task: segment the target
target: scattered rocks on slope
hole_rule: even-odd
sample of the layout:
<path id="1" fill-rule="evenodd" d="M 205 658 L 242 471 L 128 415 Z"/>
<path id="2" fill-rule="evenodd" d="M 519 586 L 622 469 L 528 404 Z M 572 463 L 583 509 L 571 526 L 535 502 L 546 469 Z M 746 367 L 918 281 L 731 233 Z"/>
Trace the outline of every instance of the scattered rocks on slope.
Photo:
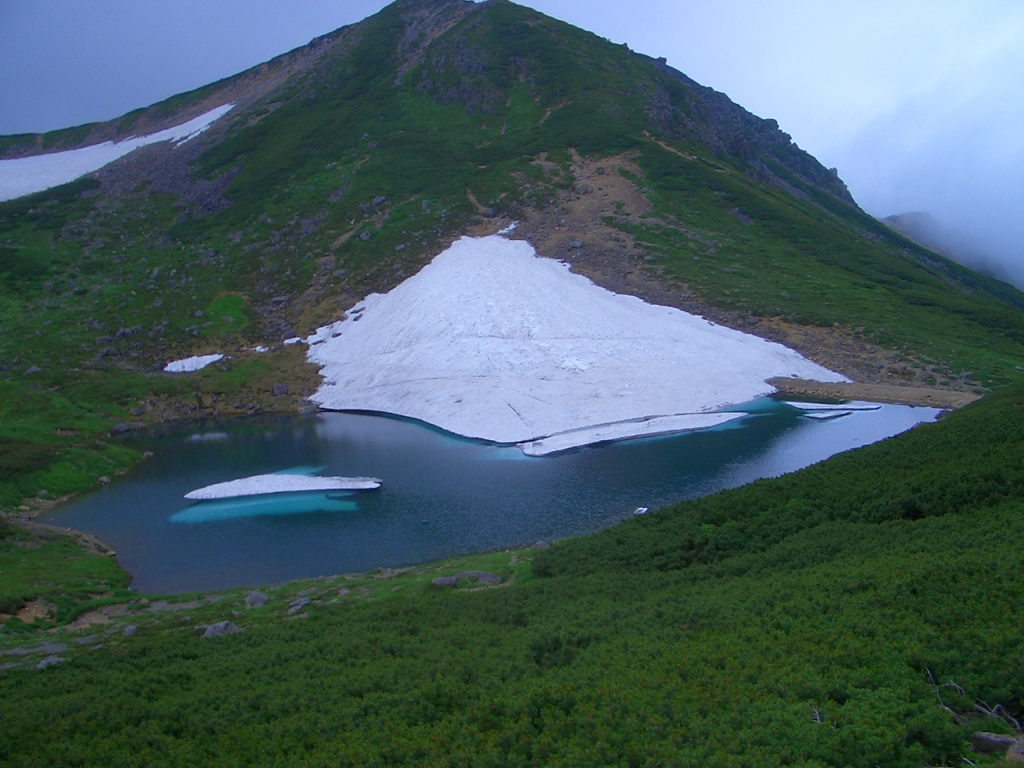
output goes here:
<path id="1" fill-rule="evenodd" d="M 68 650 L 68 646 L 61 644 L 51 644 L 47 643 L 36 647 L 22 648 L 17 648 L 3 652 L 7 656 L 24 656 L 37 654 L 41 653 L 50 655 L 54 655 L 62 653 Z"/>

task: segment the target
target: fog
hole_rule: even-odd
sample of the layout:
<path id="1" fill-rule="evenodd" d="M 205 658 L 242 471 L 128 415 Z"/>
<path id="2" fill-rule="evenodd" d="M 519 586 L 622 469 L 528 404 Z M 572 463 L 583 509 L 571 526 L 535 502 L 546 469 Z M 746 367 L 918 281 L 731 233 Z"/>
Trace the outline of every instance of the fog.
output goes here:
<path id="1" fill-rule="evenodd" d="M 763 117 L 771 117 L 827 167 L 837 167 L 860 206 L 877 217 L 924 210 L 1020 286 L 1024 286 L 1024 98 L 1024 2 L 835 0 L 827 4 L 806 0 L 692 0 L 688 1 L 530 0 L 526 4 L 651 56 L 665 56 L 670 64 Z M 0 0 L 0 133 L 40 131 L 109 118 L 234 73 L 380 9 L 382 0 L 241 0 L 156 2 L 152 0 L 37 0 L 29 4 Z"/>

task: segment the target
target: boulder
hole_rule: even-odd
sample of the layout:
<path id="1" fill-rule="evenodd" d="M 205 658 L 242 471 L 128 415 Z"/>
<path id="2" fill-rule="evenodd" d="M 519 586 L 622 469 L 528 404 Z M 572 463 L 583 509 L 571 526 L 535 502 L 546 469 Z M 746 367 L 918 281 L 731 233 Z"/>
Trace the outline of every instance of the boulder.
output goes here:
<path id="1" fill-rule="evenodd" d="M 276 396 L 287 395 L 289 391 L 288 386 L 283 384 L 278 384 L 273 387 L 273 395 Z"/>
<path id="2" fill-rule="evenodd" d="M 478 583 L 486 585 L 496 585 L 502 583 L 502 579 L 498 576 L 488 572 L 478 571 L 460 573 L 454 578 L 459 579 L 463 579 L 476 580 Z"/>
<path id="3" fill-rule="evenodd" d="M 386 202 L 387 198 L 384 196 L 376 196 L 373 200 L 373 206 L 379 206 Z"/>
<path id="4" fill-rule="evenodd" d="M 137 627 L 133 625 L 125 627 L 123 632 L 123 636 L 128 637 L 132 636 L 137 633 Z"/>
<path id="5" fill-rule="evenodd" d="M 39 662 L 36 666 L 37 669 L 46 669 L 60 664 L 69 660 L 67 659 L 56 656 L 51 656 Z"/>
<path id="6" fill-rule="evenodd" d="M 437 587 L 448 588 L 456 586 L 458 581 L 457 577 L 439 577 L 432 580 L 432 584 Z"/>
<path id="7" fill-rule="evenodd" d="M 223 621 L 207 627 L 203 635 L 204 638 L 210 638 L 228 635 L 232 635 L 241 632 L 241 629 L 229 621 Z"/>
<path id="8" fill-rule="evenodd" d="M 545 551 L 550 549 L 550 545 L 542 540 L 537 542 L 537 543 L 534 547 L 535 550 L 541 551 Z"/>
<path id="9" fill-rule="evenodd" d="M 367 242 L 372 238 L 372 234 L 367 230 L 360 235 L 359 239 L 363 242 Z"/>
<path id="10" fill-rule="evenodd" d="M 247 596 L 245 602 L 247 607 L 252 608 L 259 608 L 266 604 L 271 599 L 264 595 L 260 592 L 256 591 Z"/>
<path id="11" fill-rule="evenodd" d="M 569 243 L 570 247 L 574 249 L 578 249 L 582 248 L 583 244 L 581 241 L 575 240 Z"/>
<path id="12" fill-rule="evenodd" d="M 1012 736 L 987 732 L 977 732 L 972 735 L 972 745 L 976 751 L 984 753 L 1004 753 L 1018 741 Z"/>
<path id="13" fill-rule="evenodd" d="M 289 604 L 288 612 L 292 614 L 299 612 L 305 607 L 310 604 L 311 600 L 308 598 L 300 598 Z"/>

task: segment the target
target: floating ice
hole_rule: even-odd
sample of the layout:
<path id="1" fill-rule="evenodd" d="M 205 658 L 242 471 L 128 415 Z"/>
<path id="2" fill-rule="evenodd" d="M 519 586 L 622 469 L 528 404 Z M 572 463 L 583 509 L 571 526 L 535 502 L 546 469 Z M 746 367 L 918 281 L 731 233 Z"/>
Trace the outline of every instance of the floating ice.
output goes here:
<path id="1" fill-rule="evenodd" d="M 806 418 L 818 421 L 826 421 L 840 418 L 851 415 L 853 411 L 849 410 L 829 410 L 825 411 L 807 411 L 801 415 Z"/>
<path id="2" fill-rule="evenodd" d="M 788 401 L 784 403 L 789 406 L 805 412 L 826 411 L 872 411 L 881 409 L 881 405 L 876 403 L 862 402 L 855 402 L 843 404 L 828 404 Z"/>
<path id="3" fill-rule="evenodd" d="M 559 433 L 539 440 L 521 443 L 517 445 L 525 454 L 532 456 L 541 456 L 601 442 L 656 436 L 710 428 L 744 417 L 745 413 L 711 413 L 707 414 L 688 414 L 641 419 L 591 427 Z"/>
<path id="4" fill-rule="evenodd" d="M 130 137 L 118 142 L 107 142 L 66 151 L 0 161 L 0 201 L 9 200 L 68 183 L 99 169 L 140 147 L 164 141 L 174 141 L 176 145 L 187 142 L 207 129 L 217 120 L 231 110 L 235 104 L 226 104 L 183 124 L 155 133 L 139 137 Z"/>
<path id="5" fill-rule="evenodd" d="M 775 391 L 765 380 L 780 374 L 836 383 L 847 379 L 809 361 L 784 346 L 720 326 L 681 311 L 603 290 L 559 262 L 538 257 L 529 243 L 494 236 L 477 239 L 464 237 L 387 295 L 372 294 L 334 324 L 321 328 L 307 339 L 309 361 L 321 365 L 325 381 L 312 399 L 326 409 L 380 412 L 418 419 L 460 435 L 520 446 L 535 456 L 597 442 L 713 426 L 736 415 L 710 413 Z"/>
<path id="6" fill-rule="evenodd" d="M 197 501 L 255 496 L 283 493 L 331 491 L 375 490 L 380 487 L 382 481 L 376 478 L 356 477 L 315 477 L 293 474 L 267 474 L 249 477 L 207 486 L 185 494 L 185 499 Z"/>
<path id="7" fill-rule="evenodd" d="M 196 356 L 180 360 L 170 362 L 163 368 L 164 372 L 173 373 L 182 373 L 198 371 L 224 358 L 223 354 L 212 354 L 203 356 Z"/>

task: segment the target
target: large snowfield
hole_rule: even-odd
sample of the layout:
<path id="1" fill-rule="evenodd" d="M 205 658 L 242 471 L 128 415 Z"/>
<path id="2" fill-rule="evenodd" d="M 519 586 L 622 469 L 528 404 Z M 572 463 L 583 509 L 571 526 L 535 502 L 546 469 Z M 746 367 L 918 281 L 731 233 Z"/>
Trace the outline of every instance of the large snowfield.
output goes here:
<path id="1" fill-rule="evenodd" d="M 142 146 L 164 141 L 173 141 L 177 144 L 185 143 L 204 131 L 233 108 L 234 104 L 227 104 L 210 111 L 186 123 L 152 134 L 139 137 L 131 137 L 119 142 L 106 142 L 77 149 L 35 156 L 0 161 L 0 202 L 31 194 L 68 183 L 99 169 Z"/>
<path id="2" fill-rule="evenodd" d="M 676 309 L 648 304 L 635 297 L 611 293 L 570 272 L 566 264 L 539 257 L 528 243 L 497 236 L 460 239 L 419 272 L 385 295 L 373 294 L 346 314 L 346 318 L 309 336 L 309 361 L 321 366 L 325 380 L 313 399 L 326 409 L 380 412 L 418 419 L 463 436 L 520 446 L 529 455 L 543 455 L 593 443 L 711 427 L 740 416 L 711 412 L 775 392 L 765 379 L 783 375 L 838 383 L 847 379 L 806 359 L 786 347 L 718 325 Z"/>

